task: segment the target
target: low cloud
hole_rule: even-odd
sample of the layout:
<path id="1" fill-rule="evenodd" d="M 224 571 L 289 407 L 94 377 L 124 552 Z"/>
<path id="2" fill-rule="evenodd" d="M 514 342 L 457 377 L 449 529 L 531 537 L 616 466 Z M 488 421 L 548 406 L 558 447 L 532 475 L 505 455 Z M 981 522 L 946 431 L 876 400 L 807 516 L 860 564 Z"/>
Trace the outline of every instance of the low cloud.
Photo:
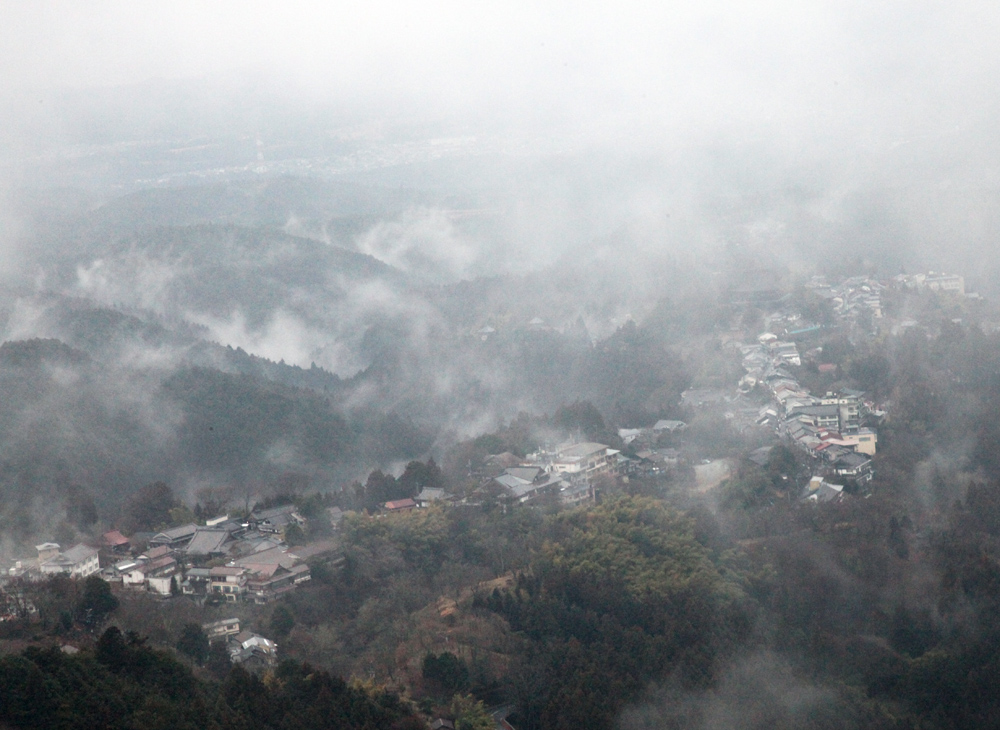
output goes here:
<path id="1" fill-rule="evenodd" d="M 837 689 L 812 682 L 796 671 L 790 663 L 771 653 L 762 653 L 739 662 L 727 670 L 713 688 L 698 692 L 685 691 L 675 686 L 655 690 L 647 703 L 628 708 L 620 718 L 620 730 L 797 730 L 801 728 L 860 729 L 868 726 L 864 708 L 853 703 Z"/>
<path id="2" fill-rule="evenodd" d="M 418 279 L 434 283 L 441 283 L 469 277 L 482 247 L 479 242 L 470 240 L 457 229 L 447 211 L 439 209 L 416 208 L 408 211 L 398 220 L 379 222 L 356 240 L 358 249 L 395 267 Z"/>
<path id="3" fill-rule="evenodd" d="M 307 327 L 301 319 L 283 310 L 276 311 L 262 328 L 250 328 L 242 312 L 236 310 L 227 318 L 220 318 L 201 313 L 189 313 L 187 319 L 206 328 L 210 338 L 223 344 L 242 348 L 248 352 L 274 361 L 307 367 L 317 359 L 325 344 L 318 333 Z"/>

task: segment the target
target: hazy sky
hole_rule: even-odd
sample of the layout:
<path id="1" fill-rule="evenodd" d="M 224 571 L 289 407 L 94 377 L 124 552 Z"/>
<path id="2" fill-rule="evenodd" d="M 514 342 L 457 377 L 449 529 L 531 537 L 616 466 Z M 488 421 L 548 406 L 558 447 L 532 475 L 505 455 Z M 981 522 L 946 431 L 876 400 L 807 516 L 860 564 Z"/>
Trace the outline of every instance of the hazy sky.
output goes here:
<path id="1" fill-rule="evenodd" d="M 336 110 L 314 127 L 321 133 L 341 124 L 342 110 L 432 123 L 426 134 L 480 135 L 557 142 L 532 148 L 657 153 L 656 168 L 669 178 L 640 185 L 625 172 L 615 177 L 597 154 L 587 157 L 594 195 L 523 193 L 532 202 L 522 227 L 534 243 L 549 226 L 544 251 L 562 250 L 551 241 L 587 240 L 629 218 L 679 226 L 679 208 L 687 206 L 688 238 L 715 242 L 764 236 L 777 252 L 882 254 L 891 267 L 915 251 L 914 266 L 971 269 L 994 251 L 1000 225 L 1000 136 L 995 128 L 1000 99 L 995 81 L 1000 74 L 1000 2 L 913 0 L 798 0 L 598 3 L 574 2 L 375 2 L 358 3 L 145 1 L 82 3 L 68 0 L 0 2 L 0 164 L 0 180 L 38 169 L 46 146 L 162 137 L 172 139 L 260 133 L 257 120 L 280 115 L 308 127 L 312 109 Z M 186 125 L 171 127 L 175 89 L 196 89 Z M 584 211 L 586 237 L 564 223 Z M 60 89 L 84 90 L 62 108 Z M 85 93 L 97 87 L 121 87 L 115 94 Z M 650 237 L 659 246 L 667 233 L 658 229 Z M 147 84 L 154 79 L 197 84 Z M 570 175 L 567 190 L 584 182 Z"/>
<path id="2" fill-rule="evenodd" d="M 889 144 L 977 122 L 994 111 L 1000 13 L 997 3 L 823 1 L 586 3 L 580 2 L 374 2 L 358 3 L 250 2 L 78 2 L 0 2 L 0 76 L 8 86 L 26 87 L 119 85 L 155 78 L 198 78 L 247 82 L 328 99 L 395 101 L 425 113 L 500 112 L 514 119 L 599 135 L 634 135 L 643 139 L 721 129 L 799 141 L 846 137 L 862 144 Z"/>

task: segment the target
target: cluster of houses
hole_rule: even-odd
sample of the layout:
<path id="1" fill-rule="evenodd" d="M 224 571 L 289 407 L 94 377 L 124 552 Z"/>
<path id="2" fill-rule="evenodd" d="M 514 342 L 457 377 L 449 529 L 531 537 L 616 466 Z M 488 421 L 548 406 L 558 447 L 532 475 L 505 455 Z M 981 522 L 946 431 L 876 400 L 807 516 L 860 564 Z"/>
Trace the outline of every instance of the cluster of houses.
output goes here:
<path id="1" fill-rule="evenodd" d="M 830 303 L 834 313 L 842 322 L 857 323 L 864 314 L 872 320 L 883 319 L 884 311 L 882 298 L 885 291 L 889 289 L 932 292 L 975 299 L 980 298 L 978 294 L 966 292 L 964 276 L 931 271 L 911 275 L 901 274 L 887 280 L 882 280 L 869 276 L 858 276 L 846 278 L 838 283 L 830 284 L 825 276 L 816 275 L 804 284 L 804 288 Z M 765 319 L 765 327 L 772 331 L 782 331 L 785 338 L 796 338 L 822 329 L 820 325 L 805 323 L 797 313 L 772 315 Z M 894 334 L 908 325 L 913 326 L 916 322 L 905 321 L 893 327 Z"/>
<path id="2" fill-rule="evenodd" d="M 660 419 L 651 428 L 622 428 L 617 431 L 625 446 L 631 446 L 634 456 L 623 454 L 619 457 L 619 472 L 627 476 L 654 476 L 666 473 L 678 465 L 681 453 L 670 444 L 674 443 L 673 436 L 686 432 L 688 425 L 682 420 Z"/>
<path id="3" fill-rule="evenodd" d="M 814 276 L 804 287 L 831 303 L 835 314 L 843 320 L 856 320 L 861 313 L 868 313 L 873 319 L 883 317 L 882 292 L 887 288 L 885 284 L 875 278 L 864 276 L 851 277 L 831 286 L 823 276 Z"/>
<path id="4" fill-rule="evenodd" d="M 570 442 L 551 449 L 542 449 L 523 458 L 507 452 L 490 456 L 478 474 L 480 485 L 468 499 L 472 502 L 481 502 L 490 495 L 510 504 L 526 504 L 545 497 L 558 500 L 567 506 L 594 499 L 594 480 L 598 475 L 615 472 L 620 452 L 604 444 L 592 442 Z"/>
<path id="5" fill-rule="evenodd" d="M 835 285 L 830 285 L 824 276 L 813 276 L 804 286 L 831 303 L 835 314 L 845 321 L 856 321 L 861 314 L 866 313 L 876 320 L 883 317 L 882 295 L 888 289 L 931 292 L 975 299 L 980 298 L 978 294 L 967 292 L 964 276 L 931 271 L 912 275 L 900 274 L 889 280 L 881 281 L 873 277 L 861 276 L 848 278 Z"/>
<path id="6" fill-rule="evenodd" d="M 270 639 L 250 631 L 241 629 L 240 620 L 236 617 L 203 624 L 202 628 L 210 642 L 224 641 L 231 661 L 252 670 L 265 670 L 277 664 L 277 644 Z"/>
<path id="7" fill-rule="evenodd" d="M 771 427 L 792 445 L 815 459 L 817 475 L 804 488 L 803 499 L 821 502 L 842 499 L 845 484 L 862 489 L 873 480 L 873 460 L 877 447 L 877 431 L 869 426 L 886 414 L 860 392 L 847 390 L 816 396 L 801 387 L 788 368 L 801 366 L 803 360 L 816 361 L 820 373 L 836 373 L 837 365 L 822 362 L 820 348 L 800 354 L 796 341 L 823 328 L 819 325 L 807 322 L 797 313 L 781 309 L 782 297 L 773 302 L 779 310 L 765 318 L 766 331 L 753 344 L 728 343 L 741 351 L 745 373 L 739 382 L 738 392 L 746 396 L 759 387 L 766 389 L 774 400 L 757 411 L 754 425 Z M 933 292 L 974 298 L 978 295 L 966 293 L 964 278 L 960 275 L 930 272 L 911 275 L 900 275 L 885 281 L 866 276 L 851 277 L 832 285 L 823 276 L 814 276 L 804 287 L 831 303 L 834 314 L 843 322 L 858 322 L 863 315 L 877 320 L 884 317 L 882 295 L 891 288 Z M 718 396 L 692 392 L 681 399 L 688 406 L 703 406 L 720 401 Z M 735 426 L 742 412 L 732 404 L 741 399 L 737 397 L 727 400 Z M 905 320 L 894 327 L 893 331 L 917 324 Z M 766 449 L 760 449 L 756 458 L 766 460 Z"/>
<path id="8" fill-rule="evenodd" d="M 779 371 L 786 373 L 784 366 L 801 366 L 801 358 L 796 343 L 780 341 L 771 331 L 759 335 L 757 344 L 740 345 L 742 363 L 745 373 L 738 385 L 740 392 L 748 393 L 760 384 L 766 384 L 766 378 Z"/>
<path id="9" fill-rule="evenodd" d="M 315 542 L 303 547 L 289 548 L 285 541 L 286 532 L 294 525 L 301 527 L 305 522 L 292 505 L 254 511 L 246 521 L 223 516 L 201 525 L 188 524 L 151 535 L 136 535 L 131 541 L 116 530 L 103 534 L 98 548 L 80 544 L 63 552 L 57 543 L 44 543 L 37 546 L 37 559 L 15 561 L 7 575 L 35 579 L 61 573 L 77 579 L 97 574 L 104 579 L 128 589 L 146 591 L 165 597 L 183 595 L 223 602 L 250 601 L 263 604 L 288 593 L 311 578 L 308 560 L 342 561 L 335 542 L 330 540 Z"/>
<path id="10" fill-rule="evenodd" d="M 442 489 L 425 489 L 413 499 L 398 500 L 386 503 L 384 507 L 387 512 L 405 511 L 427 506 L 434 502 L 451 503 L 460 502 L 470 505 L 482 504 L 495 499 L 507 504 L 527 504 L 544 498 L 557 500 L 566 505 L 572 505 L 595 499 L 595 478 L 603 474 L 616 473 L 619 467 L 620 451 L 603 444 L 593 442 L 573 443 L 561 444 L 553 449 L 542 449 L 523 458 L 509 452 L 491 455 L 473 475 L 480 483 L 466 499 L 447 496 Z"/>
<path id="11" fill-rule="evenodd" d="M 384 502 L 383 513 L 405 512 L 428 506 L 436 502 L 447 505 L 460 504 L 475 506 L 497 501 L 506 505 L 529 504 L 543 499 L 571 506 L 595 500 L 601 475 L 635 474 L 643 470 L 648 473 L 658 473 L 677 465 L 679 454 L 675 448 L 646 448 L 632 458 L 605 444 L 594 442 L 569 442 L 520 457 L 510 452 L 490 455 L 472 476 L 478 480 L 478 486 L 465 498 L 446 494 L 443 489 L 424 488 L 416 497 Z M 663 420 L 650 429 L 621 429 L 628 444 L 642 438 L 641 444 L 654 443 L 658 434 L 680 432 L 688 427 L 684 422 Z"/>
<path id="12" fill-rule="evenodd" d="M 595 479 L 602 475 L 617 473 L 620 451 L 604 444 L 593 442 L 568 442 L 550 449 L 545 448 L 527 455 L 526 459 L 505 466 L 502 473 L 492 477 L 490 484 L 494 487 L 499 487 L 510 500 L 525 504 L 544 495 L 555 495 L 563 505 L 573 505 L 595 499 Z"/>
<path id="13" fill-rule="evenodd" d="M 822 501 L 842 493 L 843 484 L 848 483 L 861 489 L 873 479 L 872 458 L 877 448 L 877 431 L 865 426 L 866 419 L 874 410 L 874 406 L 863 399 L 863 393 L 848 390 L 816 396 L 808 392 L 785 367 L 787 360 L 774 345 L 777 341 L 772 333 L 764 333 L 759 338 L 759 345 L 743 346 L 745 375 L 740 388 L 750 384 L 766 387 L 774 401 L 760 408 L 757 424 L 770 426 L 793 445 L 816 460 L 819 472 L 838 481 L 828 489 L 819 487 L 827 482 L 812 480 L 806 489 L 806 498 Z"/>

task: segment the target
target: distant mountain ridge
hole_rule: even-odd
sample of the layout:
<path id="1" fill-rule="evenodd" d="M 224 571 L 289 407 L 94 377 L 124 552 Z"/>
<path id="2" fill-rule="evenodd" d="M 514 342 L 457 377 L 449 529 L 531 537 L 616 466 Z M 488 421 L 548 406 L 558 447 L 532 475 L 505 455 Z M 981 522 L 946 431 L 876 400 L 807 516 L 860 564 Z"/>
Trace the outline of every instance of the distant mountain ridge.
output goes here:
<path id="1" fill-rule="evenodd" d="M 291 216 L 322 222 L 345 217 L 394 215 L 412 205 L 432 203 L 433 198 L 424 193 L 408 188 L 393 188 L 311 178 L 280 176 L 258 180 L 234 181 L 198 186 L 149 188 L 111 200 L 85 216 L 89 224 L 103 226 L 184 226 L 202 223 L 228 223 L 249 226 L 284 226 Z"/>

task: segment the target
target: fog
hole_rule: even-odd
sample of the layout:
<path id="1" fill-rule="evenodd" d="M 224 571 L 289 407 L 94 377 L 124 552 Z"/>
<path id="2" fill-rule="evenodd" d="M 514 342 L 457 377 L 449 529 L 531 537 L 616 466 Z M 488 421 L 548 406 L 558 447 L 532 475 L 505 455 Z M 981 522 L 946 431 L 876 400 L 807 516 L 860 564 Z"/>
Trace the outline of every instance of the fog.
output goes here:
<path id="1" fill-rule="evenodd" d="M 628 151 L 673 150 L 724 140 L 730 144 L 754 142 L 811 159 L 835 159 L 846 167 L 866 156 L 934 140 L 989 139 L 986 128 L 997 100 L 989 82 L 999 62 L 992 36 L 999 18 L 989 3 L 838 3 L 641 3 L 581 9 L 569 3 L 510 3 L 501 8 L 472 7 L 459 3 L 369 4 L 362 10 L 341 4 L 269 3 L 105 3 L 94 10 L 63 1 L 4 6 L 0 76 L 22 105 L 7 112 L 23 122 L 11 130 L 77 140 L 100 134 L 92 119 L 66 118 L 58 107 L 62 100 L 85 90 L 93 103 L 114 101 L 109 88 L 131 89 L 129 127 L 136 131 L 181 123 L 140 97 L 153 84 L 198 80 L 205 107 L 197 111 L 196 126 L 253 129 L 277 111 L 263 106 L 278 101 L 337 111 L 350 128 L 353 114 L 377 115 L 393 121 L 461 123 L 472 136 L 499 130 L 515 141 L 557 137 L 560 145 L 594 144 Z"/>
<path id="2" fill-rule="evenodd" d="M 323 569 L 285 604 L 299 625 L 279 638 L 284 652 L 403 691 L 430 714 L 426 656 L 454 651 L 455 690 L 512 707 L 517 727 L 972 727 L 998 715 L 986 687 L 994 679 L 1000 576 L 1000 263 L 999 6 L 991 2 L 811 1 L 404 3 L 0 1 L 0 558 L 23 557 L 40 541 L 93 542 L 107 529 L 153 532 L 258 499 L 293 500 L 306 514 L 302 540 L 341 539 L 349 570 Z M 533 453 L 569 439 L 619 465 L 560 487 L 546 481 L 556 461 Z M 361 517 L 438 486 L 449 503 L 382 520 Z M 176 500 L 142 523 L 129 512 L 161 480 Z M 937 271 L 964 276 L 952 289 L 897 275 Z M 248 626 L 263 627 L 273 608 L 247 606 Z M 333 505 L 354 514 L 339 534 L 327 516 Z"/>
<path id="3" fill-rule="evenodd" d="M 593 339 L 607 336 L 628 319 L 643 320 L 668 289 L 675 296 L 710 287 L 746 268 L 783 268 L 795 275 L 864 267 L 883 274 L 932 269 L 963 272 L 972 289 L 995 293 L 998 169 L 993 78 L 1000 58 L 994 39 L 1000 12 L 989 3 L 831 3 L 634 3 L 615 7 L 514 3 L 491 9 L 447 2 L 409 4 L 203 3 L 108 2 L 92 8 L 68 2 L 6 3 L 0 9 L 0 172 L 3 280 L 20 297 L 7 336 L 62 336 L 58 328 L 33 330 L 25 316 L 35 295 L 59 294 L 182 323 L 212 341 L 306 369 L 314 364 L 349 379 L 380 357 L 378 326 L 404 332 L 411 359 L 429 393 L 450 393 L 477 367 L 439 356 L 443 337 L 465 336 L 507 318 L 541 318 L 561 332 L 581 320 Z M 199 230 L 194 250 L 162 231 L 200 225 L 280 228 L 285 234 L 234 260 L 216 252 L 242 245 L 241 233 Z M 456 307 L 434 288 L 486 281 L 511 276 L 488 306 Z M 484 368 L 477 377 L 510 418 L 516 407 L 551 408 L 534 397 L 497 390 L 506 377 Z M 343 269 L 344 250 L 386 266 L 361 276 Z M 324 269 L 302 262 L 317 254 L 303 240 L 336 252 Z M 356 405 L 368 388 L 359 386 L 348 401 Z M 154 353 L 149 361 L 175 362 L 177 357 Z"/>
<path id="4" fill-rule="evenodd" d="M 793 144 L 800 140 L 891 144 L 945 132 L 981 120 L 991 104 L 982 95 L 998 59 L 992 40 L 997 11 L 987 3 L 939 3 L 773 2 L 746 6 L 724 2 L 579 8 L 567 3 L 512 3 L 500 8 L 474 8 L 460 3 L 370 4 L 363 11 L 340 4 L 218 2 L 208 9 L 197 3 L 108 3 L 86 10 L 67 2 L 46 2 L 24 6 L 6 5 L 1 74 L 21 89 L 108 87 L 161 79 L 199 78 L 273 89 L 290 87 L 301 95 L 326 102 L 392 104 L 395 115 L 437 118 L 457 113 L 486 119 L 503 108 L 502 117 L 528 127 L 547 125 L 558 134 L 574 129 L 602 138 L 631 127 L 656 133 L 727 129 L 751 136 L 764 131 Z"/>
<path id="5" fill-rule="evenodd" d="M 735 663 L 712 691 L 700 693 L 685 692 L 679 688 L 658 689 L 654 701 L 629 710 L 623 718 L 621 725 L 629 730 L 679 728 L 729 728 L 733 730 L 756 728 L 799 728 L 820 726 L 865 727 L 870 718 L 856 717 L 829 688 L 814 685 L 796 676 L 792 668 L 774 656 L 765 654 L 743 659 Z"/>
<path id="6" fill-rule="evenodd" d="M 64 324 L 42 316 L 56 295 L 115 309 L 271 360 L 352 378 L 390 358 L 399 364 L 392 385 L 356 382 L 343 404 L 406 407 L 466 435 L 524 410 L 548 412 L 573 393 L 524 392 L 513 365 L 456 345 L 485 327 L 511 327 L 537 317 L 562 334 L 581 323 L 593 341 L 608 336 L 629 319 L 642 322 L 663 298 L 713 291 L 745 269 L 777 268 L 799 277 L 818 271 L 876 270 L 883 276 L 929 268 L 963 273 L 972 289 L 994 293 L 999 155 L 994 134 L 997 9 L 986 3 L 636 3 L 613 7 L 515 3 L 491 9 L 446 2 L 413 4 L 197 3 L 108 2 L 89 9 L 69 2 L 7 3 L 0 10 L 0 191 L 2 277 L 11 294 L 7 338 L 68 337 Z M 166 369 L 190 360 L 187 344 L 123 343 L 109 358 Z M 484 395 L 474 408 L 454 396 L 471 388 Z"/>

